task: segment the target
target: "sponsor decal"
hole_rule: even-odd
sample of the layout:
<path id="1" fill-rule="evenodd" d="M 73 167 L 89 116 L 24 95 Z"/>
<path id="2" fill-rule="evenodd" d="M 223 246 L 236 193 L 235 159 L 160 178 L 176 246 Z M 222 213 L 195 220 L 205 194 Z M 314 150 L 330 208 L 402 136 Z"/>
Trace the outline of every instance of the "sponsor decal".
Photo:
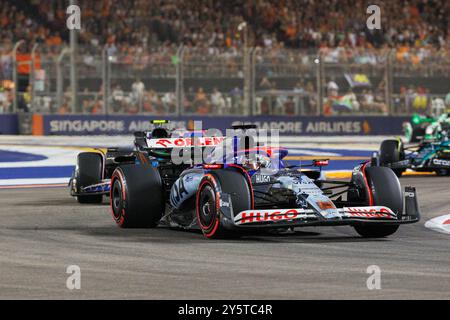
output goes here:
<path id="1" fill-rule="evenodd" d="M 249 224 L 256 223 L 273 222 L 288 221 L 302 219 L 314 219 L 318 217 L 314 214 L 314 210 L 310 209 L 272 209 L 270 210 L 249 210 L 238 213 L 235 217 L 234 220 L 237 225 Z M 380 206 L 372 206 L 370 207 L 347 207 L 338 209 L 338 214 L 341 214 L 345 217 L 354 218 L 381 219 L 379 218 L 388 219 L 395 219 L 396 215 L 393 211 L 386 207 Z M 321 213 L 326 213 L 326 210 Z"/>
<path id="2" fill-rule="evenodd" d="M 235 218 L 235 223 L 239 225 L 252 223 L 265 222 L 276 222 L 286 220 L 305 219 L 310 218 L 314 218 L 313 210 L 295 209 L 283 209 L 281 210 L 251 210 L 240 212 Z"/>
<path id="3" fill-rule="evenodd" d="M 270 182 L 271 178 L 269 175 L 261 175 L 257 174 L 256 176 L 255 174 L 255 182 L 258 183 L 265 183 Z"/>
<path id="4" fill-rule="evenodd" d="M 404 195 L 405 193 L 405 197 L 411 198 L 415 198 L 415 193 L 413 192 L 405 192 Z"/>
<path id="5" fill-rule="evenodd" d="M 373 218 L 383 218 L 392 219 L 396 218 L 396 214 L 393 211 L 386 207 L 379 206 L 375 206 L 373 207 L 344 207 L 343 209 L 345 216 L 350 217 Z"/>
<path id="6" fill-rule="evenodd" d="M 450 167 L 450 160 L 438 159 L 433 159 L 433 163 L 434 165 Z"/>
<path id="7" fill-rule="evenodd" d="M 105 133 L 114 132 L 124 132 L 124 121 L 104 120 L 93 120 L 54 120 L 50 121 L 50 133 L 70 132 L 77 133 L 85 133 L 101 132 Z"/>
<path id="8" fill-rule="evenodd" d="M 176 207 L 178 207 L 180 203 L 184 200 L 186 196 L 190 196 L 184 184 L 184 179 L 180 177 L 173 185 L 171 189 L 170 200 L 172 205 Z"/>
<path id="9" fill-rule="evenodd" d="M 336 208 L 334 204 L 330 201 L 320 201 L 316 202 L 317 205 L 321 210 L 334 209 Z"/>
<path id="10" fill-rule="evenodd" d="M 375 116 L 371 118 L 355 116 L 325 117 L 321 116 L 308 118 L 286 116 L 236 117 L 232 116 L 214 117 L 167 117 L 170 121 L 170 127 L 179 128 L 186 128 L 191 121 L 203 121 L 208 128 L 215 128 L 224 131 L 233 124 L 245 122 L 255 124 L 261 129 L 279 129 L 281 135 L 295 135 L 299 134 L 310 135 L 359 135 L 376 134 L 395 135 L 401 133 L 402 123 L 410 119 L 406 117 L 393 117 Z M 137 131 L 149 131 L 152 126 L 149 120 L 154 120 L 152 116 L 90 115 L 42 115 L 43 134 L 71 135 L 76 134 L 125 134 Z"/>
<path id="11" fill-rule="evenodd" d="M 181 138 L 159 139 L 147 139 L 147 144 L 149 148 L 159 148 L 163 149 L 170 148 L 174 148 L 197 147 L 205 147 L 218 146 L 224 141 L 224 137 L 195 137 L 193 138 Z"/>

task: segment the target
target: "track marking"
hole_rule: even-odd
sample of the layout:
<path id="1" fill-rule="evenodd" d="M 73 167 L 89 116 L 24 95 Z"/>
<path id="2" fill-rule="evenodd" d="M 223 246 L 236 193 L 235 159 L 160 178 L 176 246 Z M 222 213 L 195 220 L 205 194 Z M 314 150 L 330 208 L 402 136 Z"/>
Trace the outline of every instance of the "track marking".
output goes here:
<path id="1" fill-rule="evenodd" d="M 450 214 L 446 214 L 448 215 L 439 216 L 429 220 L 425 223 L 425 227 L 430 229 L 434 231 L 446 234 L 450 234 Z"/>
<path id="2" fill-rule="evenodd" d="M 67 183 L 63 183 L 65 184 L 38 184 L 24 185 L 6 186 L 0 186 L 0 190 L 3 189 L 23 189 L 42 188 L 46 188 L 63 187 L 67 187 Z"/>
<path id="3" fill-rule="evenodd" d="M 290 160 L 315 160 L 321 158 L 326 158 L 330 160 L 343 160 L 362 161 L 366 161 L 370 160 L 370 158 L 357 156 L 331 156 L 321 155 L 318 155 L 314 156 L 287 156 L 283 159 Z"/>
<path id="4" fill-rule="evenodd" d="M 70 179 L 70 177 L 62 177 L 58 178 L 39 178 L 33 179 L 35 178 L 25 179 L 10 179 L 0 180 L 0 187 L 9 187 L 22 186 L 41 185 L 45 185 L 64 184 L 67 186 Z"/>

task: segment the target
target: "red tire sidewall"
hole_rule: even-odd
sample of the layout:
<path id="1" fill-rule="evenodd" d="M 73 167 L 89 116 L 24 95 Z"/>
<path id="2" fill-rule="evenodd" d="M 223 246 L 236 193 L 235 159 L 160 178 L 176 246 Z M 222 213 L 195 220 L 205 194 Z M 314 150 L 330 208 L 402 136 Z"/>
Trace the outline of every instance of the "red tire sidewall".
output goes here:
<path id="1" fill-rule="evenodd" d="M 213 238 L 217 233 L 219 229 L 220 225 L 220 188 L 215 177 L 211 174 L 206 174 L 200 183 L 196 196 L 196 210 L 197 218 L 199 226 L 203 233 L 205 237 L 209 238 Z M 199 202 L 201 193 L 205 186 L 210 186 L 213 190 L 215 194 L 215 203 L 216 207 L 215 209 L 216 217 L 213 218 L 210 225 L 206 226 L 202 225 L 202 220 L 200 217 L 200 212 L 201 208 Z"/>
<path id="2" fill-rule="evenodd" d="M 125 211 L 126 205 L 126 185 L 124 180 L 122 171 L 118 167 L 113 173 L 111 180 L 110 191 L 110 206 L 112 215 L 114 220 L 119 226 L 123 226 L 125 222 L 126 210 Z M 122 203 L 123 201 L 121 215 L 117 218 L 114 212 L 113 205 L 112 200 L 113 202 L 113 191 L 114 185 L 117 180 L 120 181 L 122 188 Z"/>

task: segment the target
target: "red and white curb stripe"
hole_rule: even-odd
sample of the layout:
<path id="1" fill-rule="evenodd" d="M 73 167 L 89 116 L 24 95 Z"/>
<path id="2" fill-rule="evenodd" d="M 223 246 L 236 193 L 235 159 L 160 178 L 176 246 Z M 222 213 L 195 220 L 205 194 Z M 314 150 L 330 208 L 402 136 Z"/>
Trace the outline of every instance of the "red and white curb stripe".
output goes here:
<path id="1" fill-rule="evenodd" d="M 425 227 L 429 228 L 430 229 L 441 233 L 450 234 L 450 214 L 446 214 L 448 215 L 439 216 L 429 220 L 425 223 Z"/>

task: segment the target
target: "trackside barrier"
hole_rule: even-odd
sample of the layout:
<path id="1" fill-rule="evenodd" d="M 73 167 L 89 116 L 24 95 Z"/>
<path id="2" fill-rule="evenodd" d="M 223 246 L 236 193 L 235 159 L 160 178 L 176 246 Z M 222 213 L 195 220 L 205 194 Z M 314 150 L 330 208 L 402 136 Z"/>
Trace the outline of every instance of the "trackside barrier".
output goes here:
<path id="1" fill-rule="evenodd" d="M 106 115 L 38 115 L 33 115 L 32 131 L 34 135 L 121 135 L 151 129 L 150 120 L 160 118 L 169 119 L 174 127 L 190 129 L 194 127 L 194 121 L 201 121 L 204 129 L 213 128 L 220 129 L 225 135 L 225 130 L 238 123 L 253 123 L 263 129 L 278 129 L 281 135 L 327 136 L 345 135 L 349 136 L 356 135 L 360 136 L 369 135 L 397 135 L 401 134 L 403 122 L 407 121 L 409 117 L 377 116 L 365 117 L 359 116 L 324 117 L 320 116 L 315 117 L 293 116 L 260 116 L 246 117 L 228 116 L 218 117 L 196 116 L 188 116 L 174 117 Z"/>

